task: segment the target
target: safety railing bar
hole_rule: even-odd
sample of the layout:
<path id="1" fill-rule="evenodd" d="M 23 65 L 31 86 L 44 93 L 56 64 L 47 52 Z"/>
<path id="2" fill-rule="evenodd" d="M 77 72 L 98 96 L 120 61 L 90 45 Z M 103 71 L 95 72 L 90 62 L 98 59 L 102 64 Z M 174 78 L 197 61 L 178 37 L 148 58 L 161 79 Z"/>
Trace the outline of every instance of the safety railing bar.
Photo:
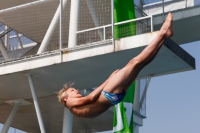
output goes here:
<path id="1" fill-rule="evenodd" d="M 97 30 L 109 27 L 112 25 L 110 23 L 109 25 L 101 26 L 97 27 L 84 30 L 79 31 L 76 33 L 81 33 L 89 31 Z"/>
<path id="2" fill-rule="evenodd" d="M 134 19 L 121 22 L 120 22 L 113 24 L 116 26 L 128 23 L 137 21 L 149 18 L 152 18 L 152 16 L 145 16 L 145 17 Z M 76 33 L 81 33 L 89 31 L 97 30 L 109 27 L 113 26 L 110 24 L 106 25 L 97 27 L 84 30 L 79 31 Z"/>
<path id="3" fill-rule="evenodd" d="M 106 40 L 106 31 L 104 26 L 103 31 L 103 40 Z"/>
<path id="4" fill-rule="evenodd" d="M 158 1 L 160 2 L 156 2 L 152 3 L 143 5 L 143 7 L 155 6 L 156 5 L 162 4 L 162 0 Z M 165 3 L 170 3 L 171 1 L 171 3 L 179 1 L 185 1 L 183 0 L 165 0 L 164 3 L 167 4 Z"/>
<path id="5" fill-rule="evenodd" d="M 133 22 L 140 20 L 147 19 L 147 18 L 151 18 L 151 16 L 145 16 L 145 17 L 134 19 L 121 22 L 115 23 L 115 27 L 116 26 L 128 23 Z"/>

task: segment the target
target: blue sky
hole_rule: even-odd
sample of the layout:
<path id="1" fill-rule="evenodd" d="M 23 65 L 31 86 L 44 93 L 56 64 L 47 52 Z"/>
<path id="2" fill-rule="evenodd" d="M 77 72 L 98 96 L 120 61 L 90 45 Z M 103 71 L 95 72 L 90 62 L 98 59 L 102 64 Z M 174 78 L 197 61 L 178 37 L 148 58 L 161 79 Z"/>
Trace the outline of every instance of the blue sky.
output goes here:
<path id="1" fill-rule="evenodd" d="M 146 114 L 148 119 L 144 119 L 143 127 L 140 127 L 140 133 L 200 133 L 200 125 L 199 127 L 200 121 L 200 41 L 196 41 L 198 42 L 194 42 L 182 45 L 180 46 L 183 48 L 196 59 L 196 70 L 194 70 L 161 76 L 152 78 L 151 82 L 148 89 L 147 96 L 147 110 Z"/>
<path id="2" fill-rule="evenodd" d="M 26 132 L 16 129 L 15 129 L 11 127 L 11 129 L 10 127 L 8 133 L 26 133 Z M 0 132 L 2 130 L 3 126 L 4 125 L 0 124 Z"/>

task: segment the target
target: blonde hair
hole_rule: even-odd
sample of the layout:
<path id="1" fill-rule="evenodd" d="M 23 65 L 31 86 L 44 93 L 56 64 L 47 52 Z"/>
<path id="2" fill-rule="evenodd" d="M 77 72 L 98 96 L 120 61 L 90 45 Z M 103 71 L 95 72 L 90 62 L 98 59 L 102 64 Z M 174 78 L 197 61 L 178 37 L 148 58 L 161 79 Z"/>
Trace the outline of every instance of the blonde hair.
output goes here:
<path id="1" fill-rule="evenodd" d="M 58 101 L 61 102 L 62 105 L 66 107 L 68 107 L 66 105 L 66 101 L 65 103 L 64 98 L 68 96 L 66 92 L 69 88 L 71 88 L 74 83 L 69 82 L 69 83 L 64 84 L 62 89 L 59 91 L 58 96 Z"/>

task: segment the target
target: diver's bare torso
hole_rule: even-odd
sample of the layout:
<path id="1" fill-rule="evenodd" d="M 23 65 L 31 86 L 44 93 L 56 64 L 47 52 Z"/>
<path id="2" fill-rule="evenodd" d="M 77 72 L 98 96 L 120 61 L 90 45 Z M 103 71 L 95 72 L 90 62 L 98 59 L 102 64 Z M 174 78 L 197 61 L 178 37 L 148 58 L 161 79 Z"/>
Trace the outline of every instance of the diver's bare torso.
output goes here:
<path id="1" fill-rule="evenodd" d="M 87 118 L 93 118 L 98 116 L 104 112 L 109 108 L 112 106 L 113 106 L 108 99 L 107 99 L 101 94 L 95 101 L 87 104 L 83 106 L 79 106 L 70 108 L 68 109 L 72 112 L 71 113 L 78 117 Z"/>

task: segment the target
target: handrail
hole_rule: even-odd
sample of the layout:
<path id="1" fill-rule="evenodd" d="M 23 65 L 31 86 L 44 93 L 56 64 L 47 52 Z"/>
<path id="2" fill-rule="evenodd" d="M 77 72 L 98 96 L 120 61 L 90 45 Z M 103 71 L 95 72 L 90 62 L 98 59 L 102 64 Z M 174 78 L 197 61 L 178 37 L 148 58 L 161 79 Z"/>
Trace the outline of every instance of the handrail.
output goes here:
<path id="1" fill-rule="evenodd" d="M 144 17 L 138 18 L 130 20 L 119 22 L 114 24 L 114 26 L 116 26 L 128 23 L 137 21 L 149 18 L 151 18 L 151 33 L 153 30 L 153 20 L 152 16 L 146 16 Z M 77 32 L 77 33 L 81 33 L 91 31 L 100 29 L 104 29 L 108 27 L 111 27 L 113 25 L 109 24 L 107 25 L 97 27 L 84 30 L 78 31 Z"/>
<path id="2" fill-rule="evenodd" d="M 151 18 L 151 16 L 146 16 L 144 17 L 138 18 L 130 20 L 120 22 L 116 23 L 115 22 L 115 26 L 120 25 L 127 23 L 134 22 L 139 20 L 148 19 L 146 18 Z"/>
<path id="3" fill-rule="evenodd" d="M 135 19 L 125 21 L 119 22 L 114 24 L 115 26 L 124 24 L 137 21 L 149 18 L 153 19 L 152 18 L 152 16 L 146 16 L 144 17 L 143 17 Z M 105 28 L 113 26 L 110 24 L 106 25 L 97 27 L 84 30 L 78 31 L 77 32 L 77 33 L 81 33 L 89 31 L 101 29 L 105 27 Z"/>

